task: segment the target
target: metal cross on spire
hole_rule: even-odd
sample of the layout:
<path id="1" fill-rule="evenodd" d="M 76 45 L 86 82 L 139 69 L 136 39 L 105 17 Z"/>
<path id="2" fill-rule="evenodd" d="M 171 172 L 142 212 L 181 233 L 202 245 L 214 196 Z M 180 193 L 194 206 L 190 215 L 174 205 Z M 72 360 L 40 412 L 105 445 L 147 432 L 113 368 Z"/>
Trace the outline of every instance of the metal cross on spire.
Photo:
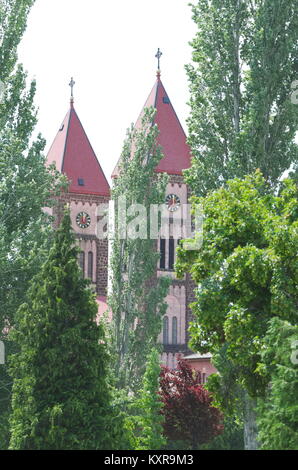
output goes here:
<path id="1" fill-rule="evenodd" d="M 73 89 L 75 84 L 75 82 L 72 76 L 70 83 L 69 82 L 69 86 L 71 87 L 71 103 L 73 103 L 74 99 L 73 93 Z"/>
<path id="2" fill-rule="evenodd" d="M 160 73 L 160 59 L 162 55 L 162 51 L 161 53 L 160 48 L 158 48 L 158 50 L 155 56 L 158 60 L 158 70 Z"/>

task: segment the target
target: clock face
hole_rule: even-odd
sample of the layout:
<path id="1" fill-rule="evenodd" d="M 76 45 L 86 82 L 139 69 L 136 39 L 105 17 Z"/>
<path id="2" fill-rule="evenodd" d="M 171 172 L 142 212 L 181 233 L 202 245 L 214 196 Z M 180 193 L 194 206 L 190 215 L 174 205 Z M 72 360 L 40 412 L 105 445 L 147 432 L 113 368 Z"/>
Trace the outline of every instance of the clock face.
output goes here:
<path id="1" fill-rule="evenodd" d="M 166 198 L 166 205 L 169 211 L 172 212 L 177 211 L 179 208 L 181 204 L 180 198 L 177 195 L 173 194 L 169 194 Z"/>
<path id="2" fill-rule="evenodd" d="M 81 212 L 77 215 L 76 220 L 76 222 L 79 227 L 83 229 L 84 229 L 90 226 L 91 221 L 91 217 L 85 212 Z"/>

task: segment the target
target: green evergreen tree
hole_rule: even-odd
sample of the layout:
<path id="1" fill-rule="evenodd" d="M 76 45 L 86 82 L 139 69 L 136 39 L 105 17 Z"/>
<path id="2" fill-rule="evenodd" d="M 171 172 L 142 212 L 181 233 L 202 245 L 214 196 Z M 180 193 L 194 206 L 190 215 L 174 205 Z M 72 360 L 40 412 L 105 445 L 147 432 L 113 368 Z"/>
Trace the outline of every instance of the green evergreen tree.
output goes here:
<path id="1" fill-rule="evenodd" d="M 137 398 L 133 403 L 131 407 L 137 414 L 137 416 L 130 416 L 125 423 L 131 434 L 131 444 L 134 450 L 158 450 L 163 449 L 166 444 L 166 440 L 163 434 L 163 426 L 164 418 L 161 412 L 163 405 L 159 391 L 160 374 L 161 370 L 160 363 L 160 355 L 157 349 L 152 349 L 147 358 L 146 370 L 142 382 L 142 387 Z"/>
<path id="2" fill-rule="evenodd" d="M 298 152 L 295 137 L 298 126 L 297 106 L 291 102 L 292 84 L 297 79 L 298 25 L 298 5 L 296 0 L 197 0 L 192 7 L 193 18 L 198 28 L 192 44 L 194 65 L 187 66 L 191 97 L 190 101 L 191 113 L 188 120 L 189 136 L 188 140 L 194 157 L 191 169 L 186 172 L 186 179 L 195 194 L 204 195 L 207 191 L 219 187 L 229 179 L 246 176 L 259 168 L 268 182 L 275 186 L 284 172 L 293 164 L 298 165 Z"/>
<path id="3" fill-rule="evenodd" d="M 259 400 L 257 409 L 258 437 L 262 449 L 277 450 L 298 450 L 298 405 L 297 401 L 298 393 L 298 326 L 277 318 L 270 320 L 268 331 L 263 341 L 262 354 L 261 352 L 262 359 L 259 368 L 260 373 L 268 376 L 270 383 L 264 398 Z"/>
<path id="4" fill-rule="evenodd" d="M 155 111 L 151 108 L 145 110 L 141 129 L 132 128 L 129 132 L 123 148 L 119 169 L 119 174 L 115 180 L 113 195 L 115 202 L 115 234 L 112 243 L 112 252 L 110 260 L 111 272 L 111 292 L 109 303 L 113 313 L 112 332 L 113 347 L 115 352 L 115 375 L 117 379 L 119 388 L 128 388 L 137 390 L 140 385 L 144 372 L 147 356 L 151 349 L 156 346 L 158 334 L 161 330 L 161 320 L 166 311 L 167 306 L 164 300 L 167 294 L 170 281 L 167 277 L 156 278 L 156 266 L 160 255 L 157 250 L 157 240 L 150 238 L 150 204 L 163 204 L 167 179 L 166 175 L 156 174 L 154 170 L 162 157 L 162 153 L 156 142 L 158 131 L 157 125 L 152 125 Z M 123 211 L 119 218 L 121 200 L 125 195 L 127 211 Z M 128 230 L 132 223 L 140 229 L 131 235 Z M 147 212 L 144 216 L 139 212 L 140 206 Z M 130 211 L 133 204 L 135 213 Z"/>
<path id="5" fill-rule="evenodd" d="M 222 434 L 214 439 L 207 447 L 208 449 L 237 450 L 244 449 L 244 425 L 243 421 L 245 417 L 245 392 L 243 388 L 237 381 L 239 372 L 237 366 L 228 358 L 228 345 L 226 342 L 212 357 L 212 365 L 221 373 L 211 374 L 208 378 L 206 388 L 212 395 L 214 405 L 224 412 L 224 430 Z"/>
<path id="6" fill-rule="evenodd" d="M 10 373 L 13 378 L 13 386 L 10 449 L 109 449 L 113 444 L 113 438 L 110 432 L 110 418 L 108 418 L 110 394 L 107 378 L 108 359 L 103 328 L 102 324 L 96 325 L 97 305 L 86 280 L 84 280 L 77 261 L 78 253 L 71 227 L 70 217 L 67 213 L 55 235 L 55 241 L 41 270 L 32 280 L 26 303 L 21 306 L 17 315 L 17 326 L 9 333 L 20 349 L 11 359 Z"/>
<path id="7" fill-rule="evenodd" d="M 202 447 L 202 449 L 207 450 L 244 450 L 244 445 L 243 424 L 232 418 L 226 417 L 223 424 L 224 428 L 223 433 L 216 437 L 208 444 Z"/>
<path id="8" fill-rule="evenodd" d="M 43 208 L 55 202 L 48 196 L 55 195 L 59 189 L 60 179 L 55 171 L 46 168 L 43 152 L 46 141 L 39 136 L 32 141 L 32 136 L 37 120 L 34 98 L 36 87 L 34 80 L 27 88 L 27 77 L 21 65 L 17 65 L 17 48 L 26 27 L 27 17 L 34 2 L 33 0 L 1 0 L 0 5 L 0 172 L 0 339 L 6 343 L 6 363 L 15 347 L 7 338 L 7 329 L 2 329 L 8 325 L 14 325 L 15 313 L 25 297 L 30 279 L 39 269 L 46 253 L 43 248 L 49 244 L 52 236 L 49 217 L 43 212 Z M 10 410 L 11 382 L 5 365 L 0 365 L 0 449 L 7 449 L 8 424 L 7 420 Z"/>

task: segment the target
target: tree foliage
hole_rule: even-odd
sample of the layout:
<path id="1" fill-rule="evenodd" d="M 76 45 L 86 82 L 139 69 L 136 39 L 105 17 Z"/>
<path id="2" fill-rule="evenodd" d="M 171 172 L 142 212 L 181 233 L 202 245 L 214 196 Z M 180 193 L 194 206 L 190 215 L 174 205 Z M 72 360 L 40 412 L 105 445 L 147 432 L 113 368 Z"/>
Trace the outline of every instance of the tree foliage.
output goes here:
<path id="1" fill-rule="evenodd" d="M 136 398 L 132 401 L 131 410 L 131 415 L 127 420 L 127 426 L 130 430 L 132 448 L 135 450 L 159 450 L 164 448 L 166 441 L 163 435 L 163 426 L 164 418 L 162 412 L 163 403 L 159 394 L 159 387 L 161 367 L 160 364 L 160 355 L 157 349 L 152 349 L 147 358 L 146 370 L 142 382 L 142 386 Z"/>
<path id="2" fill-rule="evenodd" d="M 102 324 L 96 325 L 97 305 L 86 280 L 83 279 L 77 261 L 78 253 L 71 227 L 70 217 L 67 213 L 55 235 L 55 240 L 48 257 L 41 270 L 33 279 L 27 297 L 27 302 L 20 307 L 17 317 L 17 326 L 9 333 L 21 351 L 12 356 L 10 363 L 10 372 L 14 382 L 13 387 L 10 449 L 55 449 L 110 449 L 113 444 L 113 433 L 111 429 L 110 392 L 107 380 L 108 359 L 103 328 Z"/>
<path id="3" fill-rule="evenodd" d="M 151 204 L 157 204 L 163 203 L 166 185 L 166 177 L 155 173 L 155 168 L 162 157 L 162 153 L 156 142 L 158 130 L 156 125 L 152 125 L 155 111 L 151 108 L 145 110 L 141 129 L 133 128 L 129 131 L 124 146 L 119 167 L 119 175 L 115 180 L 113 195 L 116 204 L 115 217 L 115 235 L 112 244 L 112 252 L 110 261 L 111 271 L 111 293 L 109 303 L 113 314 L 112 333 L 113 345 L 115 352 L 115 375 L 118 380 L 118 386 L 137 389 L 144 371 L 147 355 L 156 344 L 158 335 L 161 329 L 161 319 L 166 310 L 166 305 L 164 301 L 170 281 L 166 278 L 156 278 L 156 267 L 159 256 L 157 249 L 157 240 L 150 239 L 150 225 L 149 220 Z M 119 221 L 119 200 L 125 196 L 127 210 Z M 140 228 L 133 234 L 129 234 L 130 223 Z M 145 215 L 139 212 L 140 205 L 145 208 Z M 135 207 L 134 213 L 129 212 L 132 205 L 139 205 Z M 141 235 L 145 231 L 145 238 Z M 123 226 L 125 231 L 123 236 Z"/>
<path id="4" fill-rule="evenodd" d="M 258 366 L 261 359 L 262 341 L 266 333 L 270 319 L 276 317 L 294 324 L 296 320 L 298 302 L 297 293 L 298 271 L 297 244 L 298 240 L 297 223 L 297 185 L 291 180 L 284 180 L 279 196 L 273 195 L 261 174 L 257 171 L 255 175 L 229 181 L 226 187 L 208 194 L 206 198 L 198 198 L 194 201 L 204 206 L 204 244 L 199 252 L 188 252 L 179 247 L 177 268 L 179 275 L 189 270 L 198 286 L 197 299 L 192 305 L 194 320 L 190 328 L 192 348 L 204 352 L 216 352 L 226 343 L 226 357 L 237 369 L 236 382 L 244 387 L 252 397 L 264 394 L 269 378 L 259 373 Z"/>
<path id="5" fill-rule="evenodd" d="M 298 5 L 296 0 L 199 0 L 192 6 L 193 18 L 198 28 L 192 44 L 194 65 L 187 66 L 191 97 L 190 101 L 191 113 L 188 120 L 189 142 L 194 157 L 191 169 L 186 171 L 186 179 L 195 194 L 204 195 L 208 190 L 218 188 L 226 181 L 235 177 L 242 177 L 260 168 L 266 180 L 275 186 L 282 174 L 293 164 L 297 165 L 298 157 L 297 145 L 294 140 L 298 125 L 297 109 L 290 99 L 292 83 L 297 79 L 298 61 Z"/>
<path id="6" fill-rule="evenodd" d="M 223 431 L 222 417 L 220 411 L 214 407 L 211 396 L 201 383 L 200 373 L 193 370 L 185 360 L 179 359 L 177 370 L 162 367 L 160 386 L 161 390 L 161 395 L 164 405 L 162 412 L 165 418 L 164 431 L 166 436 L 169 440 L 180 441 L 184 441 L 192 449 L 196 449 L 201 445 L 209 442 Z"/>
<path id="7" fill-rule="evenodd" d="M 217 436 L 209 443 L 201 447 L 202 449 L 207 450 L 244 450 L 244 441 L 243 422 L 239 422 L 237 419 L 229 417 L 225 417 L 223 423 L 224 429 L 222 433 Z"/>
<path id="8" fill-rule="evenodd" d="M 0 340 L 4 340 L 6 345 L 6 360 L 14 348 L 13 344 L 7 342 L 7 329 L 3 329 L 9 324 L 13 326 L 15 313 L 25 297 L 29 282 L 44 260 L 45 252 L 43 248 L 49 244 L 51 239 L 51 231 L 49 218 L 43 211 L 43 207 L 52 205 L 49 196 L 58 192 L 60 183 L 56 172 L 45 167 L 45 159 L 42 153 L 46 142 L 39 136 L 33 141 L 32 136 L 37 120 L 34 99 L 36 85 L 33 80 L 27 88 L 27 76 L 21 65 L 17 65 L 17 48 L 25 29 L 28 14 L 34 2 L 33 0 L 1 0 L 0 7 L 0 79 L 4 87 L 4 95 L 0 97 Z M 6 365 L 0 365 L 0 418 L 1 422 L 0 439 L 0 448 L 6 447 L 7 429 L 8 425 L 5 417 L 9 416 L 10 404 L 11 380 L 7 374 Z"/>
<path id="9" fill-rule="evenodd" d="M 17 65 L 17 47 L 25 29 L 27 16 L 33 3 L 33 0 L 2 0 L 0 11 L 0 79 L 5 87 L 5 93 L 0 108 L 0 274 L 0 310 L 6 314 L 0 316 L 0 326 L 2 331 L 3 322 L 8 320 L 13 322 L 13 315 L 22 300 L 29 281 L 40 265 L 40 259 L 34 248 L 42 245 L 49 235 L 44 229 L 50 224 L 48 218 L 42 208 L 53 204 L 48 196 L 54 195 L 58 188 L 58 175 L 46 167 L 43 152 L 45 141 L 39 136 L 33 142 L 31 139 L 37 120 L 34 98 L 36 87 L 36 82 L 32 81 L 28 90 L 26 84 L 26 74 L 21 65 Z"/>
<path id="10" fill-rule="evenodd" d="M 297 401 L 298 391 L 298 359 L 297 355 L 298 347 L 298 326 L 277 318 L 273 318 L 269 323 L 267 333 L 263 341 L 261 356 L 261 362 L 259 369 L 261 373 L 268 376 L 270 383 L 264 398 L 259 400 L 258 405 L 258 426 L 259 432 L 258 437 L 262 449 L 277 450 L 298 450 L 298 405 Z"/>
<path id="11" fill-rule="evenodd" d="M 219 373 L 212 374 L 208 377 L 208 381 L 206 385 L 207 390 L 212 394 L 213 400 L 215 405 L 224 412 L 225 418 L 227 418 L 231 421 L 242 423 L 244 418 L 244 409 L 245 393 L 243 388 L 238 382 L 239 369 L 229 358 L 228 353 L 228 344 L 225 343 L 220 349 L 212 355 L 212 363 L 213 365 Z"/>

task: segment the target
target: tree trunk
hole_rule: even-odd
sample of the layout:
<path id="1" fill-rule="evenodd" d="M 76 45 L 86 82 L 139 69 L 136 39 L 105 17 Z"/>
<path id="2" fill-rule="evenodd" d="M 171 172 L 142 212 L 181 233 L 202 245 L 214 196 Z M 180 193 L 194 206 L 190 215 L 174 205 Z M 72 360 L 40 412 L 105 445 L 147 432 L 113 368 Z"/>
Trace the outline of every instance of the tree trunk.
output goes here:
<path id="1" fill-rule="evenodd" d="M 256 400 L 252 399 L 247 393 L 245 397 L 244 428 L 244 442 L 245 450 L 258 450 L 257 435 L 256 414 L 255 410 L 256 404 Z"/>

